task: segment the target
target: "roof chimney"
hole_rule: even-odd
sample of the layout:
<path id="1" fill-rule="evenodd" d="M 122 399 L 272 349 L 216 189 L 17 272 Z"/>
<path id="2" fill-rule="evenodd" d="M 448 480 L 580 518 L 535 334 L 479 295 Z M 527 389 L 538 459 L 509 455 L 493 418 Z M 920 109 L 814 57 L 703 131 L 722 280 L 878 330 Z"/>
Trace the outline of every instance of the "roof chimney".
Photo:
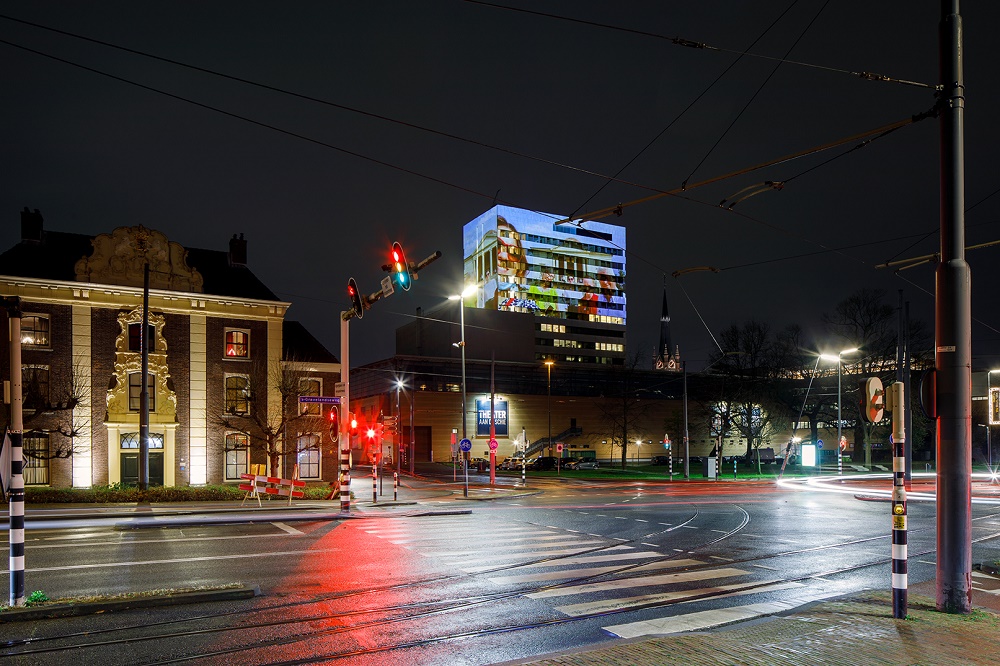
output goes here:
<path id="1" fill-rule="evenodd" d="M 38 243 L 42 242 L 43 228 L 43 218 L 38 209 L 31 211 L 26 207 L 21 212 L 21 236 L 23 241 Z"/>
<path id="2" fill-rule="evenodd" d="M 247 266 L 247 242 L 244 238 L 244 234 L 240 233 L 238 239 L 235 233 L 229 243 L 229 262 L 231 266 Z"/>

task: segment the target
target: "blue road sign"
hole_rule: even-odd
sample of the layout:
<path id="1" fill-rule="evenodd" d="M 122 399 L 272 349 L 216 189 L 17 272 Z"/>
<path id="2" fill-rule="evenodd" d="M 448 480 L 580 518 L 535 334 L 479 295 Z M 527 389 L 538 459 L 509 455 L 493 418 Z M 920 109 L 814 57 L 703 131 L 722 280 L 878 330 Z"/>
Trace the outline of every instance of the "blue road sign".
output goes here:
<path id="1" fill-rule="evenodd" d="M 472 443 L 468 438 L 463 438 L 459 444 L 460 449 L 464 452 L 470 451 L 472 447 Z"/>
<path id="2" fill-rule="evenodd" d="M 331 404 L 340 405 L 342 398 L 338 396 L 299 396 L 298 401 L 300 403 L 310 403 Z"/>
<path id="3" fill-rule="evenodd" d="M 817 440 L 816 445 L 818 449 L 822 449 L 823 447 L 823 441 L 821 440 Z"/>

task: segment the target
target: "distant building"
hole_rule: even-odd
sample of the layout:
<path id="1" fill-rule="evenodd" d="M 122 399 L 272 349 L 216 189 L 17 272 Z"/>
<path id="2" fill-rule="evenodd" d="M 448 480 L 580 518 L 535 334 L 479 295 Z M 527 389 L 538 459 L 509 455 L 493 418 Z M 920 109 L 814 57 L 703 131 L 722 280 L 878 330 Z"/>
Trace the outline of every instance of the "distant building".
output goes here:
<path id="1" fill-rule="evenodd" d="M 659 344 L 653 355 L 653 368 L 657 370 L 664 370 L 677 372 L 683 369 L 680 357 L 680 350 L 679 345 L 672 349 L 670 329 L 670 318 L 667 304 L 666 289 L 664 288 L 661 316 L 661 323 Z"/>
<path id="2" fill-rule="evenodd" d="M 283 398 L 275 379 L 276 369 L 295 378 L 302 395 L 332 395 L 341 370 L 338 360 L 298 323 L 284 320 L 289 303 L 281 301 L 247 267 L 247 240 L 233 235 L 227 252 L 183 247 L 160 232 L 136 224 L 95 235 L 45 231 L 41 214 L 26 209 L 22 214 L 22 241 L 0 255 L 0 295 L 20 297 L 26 485 L 89 487 L 96 484 L 135 483 L 138 479 L 139 425 L 144 266 L 149 264 L 149 483 L 175 486 L 238 482 L 251 463 L 269 463 L 253 421 L 288 424 L 280 436 L 280 473 L 288 474 L 297 462 L 302 479 L 335 479 L 338 458 L 322 440 L 326 428 L 319 404 L 300 410 L 296 395 Z M 0 362 L 4 379 L 10 378 L 10 353 L 4 353 Z M 4 349 L 10 344 L 7 311 L 2 312 Z"/>
<path id="3" fill-rule="evenodd" d="M 560 223 L 562 217 L 505 206 L 496 206 L 463 226 L 464 282 L 478 285 L 477 293 L 465 302 L 468 306 L 491 311 L 528 313 L 534 316 L 534 358 L 570 363 L 623 364 L 625 357 L 626 298 L 625 293 L 626 259 L 625 227 L 590 221 Z"/>

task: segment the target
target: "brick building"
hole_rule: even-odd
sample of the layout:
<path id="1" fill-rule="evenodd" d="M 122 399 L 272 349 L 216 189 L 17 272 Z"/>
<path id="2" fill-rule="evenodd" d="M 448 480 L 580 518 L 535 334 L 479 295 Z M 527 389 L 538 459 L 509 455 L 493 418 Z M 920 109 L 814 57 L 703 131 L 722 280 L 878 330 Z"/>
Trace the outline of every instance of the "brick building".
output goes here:
<path id="1" fill-rule="evenodd" d="M 41 214 L 25 209 L 21 215 L 22 241 L 0 255 L 0 295 L 20 297 L 26 485 L 64 487 L 137 482 L 138 472 L 142 327 L 145 265 L 149 266 L 148 366 L 150 483 L 177 486 L 236 482 L 251 463 L 269 463 L 269 472 L 287 475 L 298 463 L 301 478 L 316 481 L 336 478 L 337 457 L 327 434 L 325 407 L 318 404 L 300 405 L 299 395 L 332 395 L 341 370 L 337 359 L 297 322 L 284 319 L 290 303 L 281 301 L 247 267 L 247 240 L 233 235 L 228 252 L 183 247 L 158 231 L 131 225 L 93 236 L 44 230 Z M 9 349 L 10 327 L 7 312 L 2 312 L 4 349 Z M 10 354 L 4 352 L 0 365 L 5 381 L 10 378 Z"/>

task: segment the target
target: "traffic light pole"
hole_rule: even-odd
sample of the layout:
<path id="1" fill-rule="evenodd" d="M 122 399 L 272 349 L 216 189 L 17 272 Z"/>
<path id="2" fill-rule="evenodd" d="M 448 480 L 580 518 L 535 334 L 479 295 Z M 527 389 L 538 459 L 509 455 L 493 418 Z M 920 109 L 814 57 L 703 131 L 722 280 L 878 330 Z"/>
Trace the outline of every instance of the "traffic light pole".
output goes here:
<path id="1" fill-rule="evenodd" d="M 342 406 L 342 417 L 340 421 L 339 451 L 340 455 L 340 472 L 338 481 L 341 509 L 341 513 L 350 513 L 350 419 L 349 360 L 349 320 L 354 313 L 353 309 L 341 313 L 341 381 L 343 385 Z"/>

